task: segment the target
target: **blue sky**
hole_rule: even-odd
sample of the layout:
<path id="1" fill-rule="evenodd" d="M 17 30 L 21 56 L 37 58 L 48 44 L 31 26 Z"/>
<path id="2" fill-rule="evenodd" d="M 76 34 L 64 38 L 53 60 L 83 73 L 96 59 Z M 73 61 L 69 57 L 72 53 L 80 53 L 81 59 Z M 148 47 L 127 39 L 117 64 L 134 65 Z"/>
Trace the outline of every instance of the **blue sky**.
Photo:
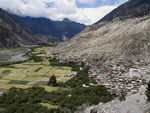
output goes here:
<path id="1" fill-rule="evenodd" d="M 50 8 L 54 6 L 54 2 L 45 2 L 45 6 L 46 8 Z"/>
<path id="2" fill-rule="evenodd" d="M 84 0 L 77 0 L 76 0 L 76 3 L 78 7 L 83 8 L 92 8 L 90 7 L 94 8 L 107 5 L 119 5 L 127 1 L 128 0 L 86 0 L 85 1 L 88 1 L 86 2 L 81 2 L 84 1 Z"/>
<path id="3" fill-rule="evenodd" d="M 63 20 L 64 18 L 68 18 L 73 21 L 74 21 L 88 25 L 90 25 L 98 21 L 104 16 L 117 7 L 121 4 L 127 1 L 128 0 L 0 0 L 0 8 L 2 8 L 6 10 L 8 10 L 13 13 L 16 14 L 23 16 L 40 17 L 44 17 L 49 18 L 53 20 Z"/>

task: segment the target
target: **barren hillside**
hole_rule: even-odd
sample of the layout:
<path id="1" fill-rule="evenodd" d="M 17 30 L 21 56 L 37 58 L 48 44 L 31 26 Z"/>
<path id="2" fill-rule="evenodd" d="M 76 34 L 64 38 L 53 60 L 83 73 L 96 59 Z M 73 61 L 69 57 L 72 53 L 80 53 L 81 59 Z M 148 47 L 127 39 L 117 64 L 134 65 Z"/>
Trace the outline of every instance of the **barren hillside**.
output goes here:
<path id="1" fill-rule="evenodd" d="M 56 50 L 60 53 L 61 58 L 73 58 L 77 57 L 82 58 L 88 58 L 96 60 L 120 60 L 132 60 L 143 59 L 147 60 L 150 55 L 150 17 L 146 16 L 146 17 L 137 18 L 124 20 L 125 21 L 117 20 L 113 21 L 115 22 L 102 22 L 100 23 L 87 28 L 71 40 L 67 42 L 61 44 L 57 46 Z"/>
<path id="2" fill-rule="evenodd" d="M 124 62 L 129 61 L 133 62 L 136 61 L 144 61 L 148 62 L 150 55 L 150 18 L 149 14 L 150 10 L 149 8 L 150 4 L 149 0 L 130 0 L 127 2 L 115 9 L 95 24 L 91 26 L 90 26 L 77 35 L 71 40 L 67 42 L 61 44 L 57 46 L 56 51 L 60 54 L 60 58 L 63 59 L 69 59 L 84 58 L 91 61 L 102 62 L 98 64 L 101 64 L 107 61 L 118 61 L 120 60 Z"/>

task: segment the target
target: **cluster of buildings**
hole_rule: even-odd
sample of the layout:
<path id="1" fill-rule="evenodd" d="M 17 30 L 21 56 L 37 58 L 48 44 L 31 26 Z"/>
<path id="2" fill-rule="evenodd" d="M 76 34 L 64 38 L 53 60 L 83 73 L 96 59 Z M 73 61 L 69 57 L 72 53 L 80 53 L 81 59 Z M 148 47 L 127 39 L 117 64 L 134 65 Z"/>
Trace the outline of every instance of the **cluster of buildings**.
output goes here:
<path id="1" fill-rule="evenodd" d="M 94 69 L 90 69 L 89 72 L 89 76 L 90 78 L 95 80 L 98 83 L 96 84 L 100 84 L 105 85 L 112 94 L 117 96 L 122 91 L 124 91 L 125 93 L 134 92 L 132 93 L 137 93 L 139 88 L 140 88 L 141 85 L 147 85 L 148 80 L 145 80 L 143 77 L 144 74 L 146 74 L 150 73 L 150 69 L 142 69 L 130 68 L 127 70 L 122 66 L 118 66 L 114 65 L 109 71 L 102 71 Z"/>
<path id="2" fill-rule="evenodd" d="M 130 92 L 136 93 L 142 84 L 143 85 L 147 85 L 147 84 L 149 80 L 147 80 L 144 78 L 143 77 L 144 74 L 150 74 L 150 69 L 139 69 L 138 66 L 141 67 L 138 65 L 144 62 L 142 60 L 140 63 L 136 62 L 129 61 L 123 62 L 115 62 L 104 64 L 98 61 L 95 61 L 95 63 L 92 59 L 88 58 L 83 58 L 85 57 L 80 58 L 76 57 L 72 58 L 73 57 L 68 57 L 65 59 L 61 59 L 61 62 L 69 62 L 67 61 L 78 62 L 80 65 L 83 61 L 84 62 L 86 66 L 90 66 L 89 74 L 88 72 L 90 78 L 95 80 L 99 85 L 101 84 L 106 86 L 111 93 L 115 95 L 119 95 L 120 91 L 122 91 L 122 90 L 127 93 Z M 85 86 L 87 85 L 83 84 L 83 87 L 91 87 L 89 86 Z M 106 66 L 102 66 L 102 64 L 104 65 Z M 131 67 L 133 66 L 134 68 Z"/>
<path id="3" fill-rule="evenodd" d="M 72 77 L 76 76 L 76 73 L 71 73 L 67 74 L 68 77 Z"/>
<path id="4" fill-rule="evenodd" d="M 117 62 L 110 64 L 112 65 L 107 65 L 107 63 L 105 67 L 100 67 L 101 64 L 98 62 L 94 62 L 91 60 L 83 58 L 76 58 L 72 59 L 67 58 L 67 60 L 62 60 L 62 62 L 72 61 L 74 62 L 78 62 L 79 64 L 83 62 L 87 65 L 91 67 L 88 74 L 89 74 L 89 77 L 97 82 L 97 84 L 101 85 L 105 85 L 112 94 L 117 96 L 122 90 L 126 93 L 131 92 L 136 93 L 142 84 L 143 85 L 147 85 L 148 80 L 146 80 L 142 78 L 143 74 L 150 73 L 150 69 L 144 70 L 136 68 L 132 68 L 130 67 L 137 65 L 130 62 L 126 63 L 120 63 L 120 64 Z M 83 83 L 83 87 L 89 87 L 84 84 Z"/>

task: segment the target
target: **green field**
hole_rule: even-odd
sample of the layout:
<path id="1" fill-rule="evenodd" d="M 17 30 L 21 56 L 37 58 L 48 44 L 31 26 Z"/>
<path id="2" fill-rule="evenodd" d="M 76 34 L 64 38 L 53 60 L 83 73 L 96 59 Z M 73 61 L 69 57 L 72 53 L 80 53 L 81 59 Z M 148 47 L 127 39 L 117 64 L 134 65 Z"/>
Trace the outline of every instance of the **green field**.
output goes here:
<path id="1" fill-rule="evenodd" d="M 44 61 L 40 62 L 29 61 L 24 63 L 11 65 L 13 66 L 13 68 L 5 67 L 0 68 L 0 89 L 6 89 L 6 90 L 12 87 L 23 88 L 28 88 L 37 85 L 41 87 L 44 87 L 46 91 L 50 91 L 57 90 L 57 88 L 48 86 L 46 85 L 49 79 L 52 75 L 55 75 L 57 79 L 58 82 L 64 82 L 72 78 L 70 77 L 65 76 L 70 73 L 77 73 L 71 71 L 71 67 L 64 67 L 50 66 L 48 57 L 51 57 L 46 54 L 46 52 L 47 50 L 51 48 L 52 47 L 40 47 L 42 48 L 38 48 L 34 49 L 32 53 L 37 55 L 37 56 L 41 56 L 44 57 Z"/>

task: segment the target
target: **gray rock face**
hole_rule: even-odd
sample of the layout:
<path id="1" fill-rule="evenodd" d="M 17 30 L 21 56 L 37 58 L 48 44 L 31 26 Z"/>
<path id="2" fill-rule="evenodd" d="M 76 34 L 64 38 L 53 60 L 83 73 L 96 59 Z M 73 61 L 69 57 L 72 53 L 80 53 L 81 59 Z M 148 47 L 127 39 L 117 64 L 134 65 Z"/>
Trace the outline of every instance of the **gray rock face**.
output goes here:
<path id="1" fill-rule="evenodd" d="M 19 23 L 12 17 L 7 13 L 1 9 L 0 10 L 0 48 L 8 47 L 6 48 L 14 47 L 23 46 L 25 44 L 32 44 L 37 42 L 38 40 L 35 36 L 34 37 L 30 31 L 29 31 L 23 26 Z"/>
<path id="2" fill-rule="evenodd" d="M 15 36 L 11 33 L 12 32 L 8 30 L 8 29 L 0 27 L 0 48 L 5 47 L 19 47 L 20 45 L 17 41 L 16 37 L 13 37 Z"/>

